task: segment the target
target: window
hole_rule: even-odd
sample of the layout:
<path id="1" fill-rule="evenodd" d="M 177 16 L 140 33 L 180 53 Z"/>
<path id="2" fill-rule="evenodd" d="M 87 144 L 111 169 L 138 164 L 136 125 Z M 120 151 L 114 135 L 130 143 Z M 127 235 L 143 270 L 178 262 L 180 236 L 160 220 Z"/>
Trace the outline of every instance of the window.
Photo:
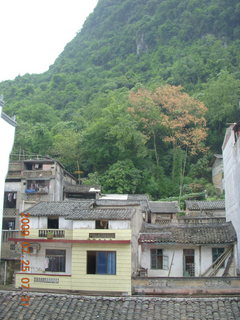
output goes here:
<path id="1" fill-rule="evenodd" d="M 5 230 L 15 230 L 15 218 L 5 218 L 4 216 L 3 221 L 2 229 Z"/>
<path id="2" fill-rule="evenodd" d="M 163 250 L 161 249 L 151 249 L 151 269 L 163 269 Z"/>
<path id="3" fill-rule="evenodd" d="M 116 274 L 116 252 L 95 251 L 88 251 L 87 254 L 87 274 L 112 274 L 112 275 Z"/>
<path id="4" fill-rule="evenodd" d="M 4 195 L 4 208 L 16 208 L 17 193 L 15 192 L 5 192 Z"/>
<path id="5" fill-rule="evenodd" d="M 45 270 L 45 271 L 56 272 L 65 272 L 66 256 L 66 251 L 64 250 L 46 249 L 46 265 L 48 266 Z"/>
<path id="6" fill-rule="evenodd" d="M 183 249 L 183 276 L 185 276 L 190 277 L 195 276 L 195 250 L 193 249 Z"/>
<path id="7" fill-rule="evenodd" d="M 41 163 L 25 163 L 25 166 L 26 170 L 42 170 L 43 164 Z"/>
<path id="8" fill-rule="evenodd" d="M 14 244 L 10 244 L 10 250 L 13 251 L 16 249 L 16 245 Z"/>
<path id="9" fill-rule="evenodd" d="M 52 217 L 48 217 L 48 229 L 59 229 L 59 221 L 58 217 L 54 217 L 56 216 Z"/>
<path id="10" fill-rule="evenodd" d="M 96 229 L 108 229 L 108 221 L 106 220 L 96 220 Z"/>
<path id="11" fill-rule="evenodd" d="M 28 180 L 27 183 L 27 187 L 25 191 L 27 193 L 48 193 L 49 189 L 49 181 L 47 180 Z"/>
<path id="12" fill-rule="evenodd" d="M 224 252 L 224 248 L 212 248 L 212 262 L 215 262 Z M 220 267 L 221 268 L 225 267 L 224 266 L 224 261 Z"/>

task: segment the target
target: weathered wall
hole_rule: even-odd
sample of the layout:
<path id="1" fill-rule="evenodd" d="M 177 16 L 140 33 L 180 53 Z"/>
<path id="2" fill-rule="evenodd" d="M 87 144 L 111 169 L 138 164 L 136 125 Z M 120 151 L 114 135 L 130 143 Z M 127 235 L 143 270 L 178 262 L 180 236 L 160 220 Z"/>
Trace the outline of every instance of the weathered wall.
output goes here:
<path id="1" fill-rule="evenodd" d="M 225 138 L 225 142 L 223 146 L 223 154 L 224 172 L 225 194 L 226 216 L 226 221 L 232 221 L 234 227 L 236 231 L 238 239 L 237 250 L 237 268 L 240 273 L 240 212 L 240 138 L 235 143 L 234 135 L 234 131 L 228 127 Z"/>
<path id="2" fill-rule="evenodd" d="M 194 255 L 195 267 L 195 276 L 198 277 L 202 275 L 212 264 L 212 247 L 204 246 L 179 247 L 173 246 L 162 246 L 153 244 L 153 245 L 142 246 L 142 250 L 140 252 L 141 256 L 140 261 L 141 267 L 148 269 L 148 277 L 184 277 L 184 271 L 183 267 L 184 263 L 183 254 L 183 249 L 194 249 L 195 257 Z M 150 249 L 152 248 L 157 248 L 163 250 L 163 256 L 168 257 L 168 266 L 163 269 L 159 269 L 157 270 L 151 269 L 151 264 Z M 217 276 L 222 276 L 225 269 L 221 267 L 217 273 Z M 233 276 L 235 275 L 234 270 L 231 269 L 232 275 Z M 224 247 L 219 245 L 218 247 Z"/>
<path id="3" fill-rule="evenodd" d="M 1 147 L 0 168 L 0 230 L 2 230 L 3 205 L 4 201 L 4 188 L 5 180 L 8 170 L 9 156 L 13 146 L 14 140 L 15 130 L 15 126 L 11 124 L 3 118 L 2 117 L 2 103 L 0 106 L 0 137 L 4 137 L 4 139 L 1 138 Z M 0 238 L 0 253 L 1 251 L 1 236 Z"/>

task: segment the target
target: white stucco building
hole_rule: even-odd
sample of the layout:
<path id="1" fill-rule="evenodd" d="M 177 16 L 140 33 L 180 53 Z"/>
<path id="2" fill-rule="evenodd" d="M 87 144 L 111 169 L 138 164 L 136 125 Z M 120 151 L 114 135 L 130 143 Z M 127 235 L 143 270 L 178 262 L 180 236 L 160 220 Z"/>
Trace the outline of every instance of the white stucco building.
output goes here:
<path id="1" fill-rule="evenodd" d="M 145 276 L 152 278 L 161 277 L 192 277 L 235 276 L 235 261 L 234 256 L 236 240 L 236 234 L 231 222 L 224 222 L 223 218 L 185 218 L 178 219 L 178 221 L 163 225 L 157 224 L 145 224 L 140 232 L 139 241 L 139 263 L 142 269 L 145 270 Z"/>
<path id="2" fill-rule="evenodd" d="M 13 119 L 8 116 L 2 111 L 3 105 L 3 100 L 0 96 L 0 127 L 1 147 L 0 168 L 0 230 L 2 230 L 2 223 L 3 209 L 4 189 L 5 179 L 8 170 L 9 156 L 13 146 L 14 140 L 15 131 L 16 123 Z M 1 236 L 0 238 L 0 253 L 1 251 Z"/>
<path id="3" fill-rule="evenodd" d="M 240 208 L 240 120 L 238 123 L 230 125 L 230 127 L 226 131 L 224 142 L 222 147 L 223 151 L 224 177 L 225 189 L 226 220 L 231 221 L 236 231 L 238 240 L 237 247 L 237 266 L 238 274 L 240 271 Z"/>

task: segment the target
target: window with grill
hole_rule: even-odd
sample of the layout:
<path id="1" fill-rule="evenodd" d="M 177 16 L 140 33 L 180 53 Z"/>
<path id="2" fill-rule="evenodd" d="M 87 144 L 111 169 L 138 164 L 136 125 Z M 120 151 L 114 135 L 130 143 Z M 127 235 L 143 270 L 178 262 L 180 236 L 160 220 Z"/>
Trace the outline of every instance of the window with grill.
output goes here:
<path id="1" fill-rule="evenodd" d="M 161 249 L 151 249 L 151 269 L 163 269 L 163 250 Z"/>
<path id="2" fill-rule="evenodd" d="M 45 271 L 56 272 L 65 272 L 66 264 L 66 251 L 64 250 L 46 249 L 46 263 L 48 266 L 45 270 Z"/>

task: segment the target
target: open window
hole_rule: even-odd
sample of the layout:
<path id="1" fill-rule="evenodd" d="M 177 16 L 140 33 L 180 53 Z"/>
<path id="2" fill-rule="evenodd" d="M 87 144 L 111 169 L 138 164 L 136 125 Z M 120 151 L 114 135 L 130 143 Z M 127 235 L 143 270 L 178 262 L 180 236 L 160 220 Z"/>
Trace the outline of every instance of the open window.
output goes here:
<path id="1" fill-rule="evenodd" d="M 116 252 L 112 251 L 87 251 L 87 274 L 104 274 L 115 275 L 116 273 Z"/>
<path id="2" fill-rule="evenodd" d="M 47 225 L 48 229 L 59 229 L 59 217 L 55 216 L 50 216 L 48 217 L 48 221 Z"/>
<path id="3" fill-rule="evenodd" d="M 108 225 L 108 220 L 96 220 L 96 229 L 108 229 L 109 223 Z"/>
<path id="4" fill-rule="evenodd" d="M 16 208 L 17 192 L 5 192 L 4 195 L 4 208 Z"/>
<path id="5" fill-rule="evenodd" d="M 66 266 L 66 251 L 64 250 L 46 249 L 46 263 L 47 267 L 45 270 L 45 271 L 56 272 L 65 272 Z"/>
<path id="6" fill-rule="evenodd" d="M 25 163 L 25 166 L 26 170 L 42 170 L 43 166 L 43 164 L 41 163 Z"/>
<path id="7" fill-rule="evenodd" d="M 27 183 L 27 187 L 25 191 L 27 193 L 48 193 L 49 189 L 49 181 L 47 180 L 28 180 Z"/>
<path id="8" fill-rule="evenodd" d="M 5 218 L 4 216 L 3 220 L 2 229 L 5 230 L 15 230 L 15 218 Z"/>

